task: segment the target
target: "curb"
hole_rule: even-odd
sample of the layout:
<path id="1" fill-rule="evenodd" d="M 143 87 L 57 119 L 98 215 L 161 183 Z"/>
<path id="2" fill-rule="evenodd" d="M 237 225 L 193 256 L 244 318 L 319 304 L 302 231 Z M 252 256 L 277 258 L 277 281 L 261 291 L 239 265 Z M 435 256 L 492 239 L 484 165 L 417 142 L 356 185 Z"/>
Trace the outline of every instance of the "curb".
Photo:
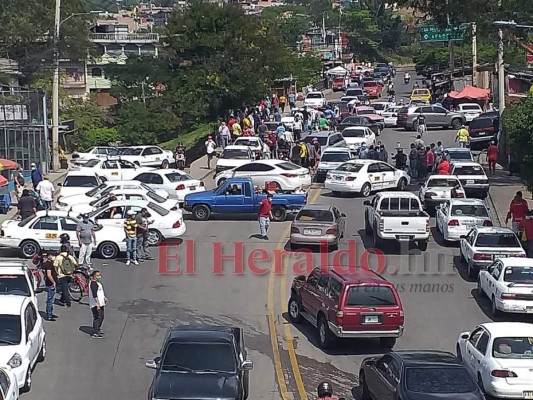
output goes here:
<path id="1" fill-rule="evenodd" d="M 488 201 L 490 210 L 493 215 L 497 221 L 500 227 L 506 226 L 502 224 L 499 213 L 499 207 L 493 198 L 491 194 L 489 189 L 487 200 Z"/>

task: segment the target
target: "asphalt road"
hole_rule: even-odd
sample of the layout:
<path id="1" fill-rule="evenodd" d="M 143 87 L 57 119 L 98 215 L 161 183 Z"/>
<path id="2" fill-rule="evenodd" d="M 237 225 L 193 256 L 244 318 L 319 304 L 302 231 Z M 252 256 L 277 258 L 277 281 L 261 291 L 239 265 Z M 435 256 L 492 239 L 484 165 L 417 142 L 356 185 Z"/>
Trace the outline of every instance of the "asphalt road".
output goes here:
<path id="1" fill-rule="evenodd" d="M 90 339 L 91 314 L 86 301 L 69 309 L 55 308 L 60 320 L 46 324 L 48 349 L 47 360 L 38 365 L 33 376 L 33 390 L 22 399 L 90 400 L 107 398 L 132 400 L 145 399 L 154 372 L 144 367 L 144 362 L 158 353 L 166 327 L 183 324 L 211 324 L 236 325 L 244 328 L 250 358 L 255 365 L 251 375 L 251 399 L 306 399 L 313 396 L 317 384 L 325 379 L 332 382 L 338 395 L 350 398 L 355 386 L 360 362 L 364 357 L 382 351 L 375 341 L 340 342 L 336 349 L 326 353 L 317 347 L 315 331 L 308 325 L 292 326 L 287 322 L 286 303 L 291 281 L 298 269 L 308 269 L 327 261 L 317 253 L 312 260 L 280 255 L 286 245 L 289 222 L 272 224 L 267 242 L 252 237 L 259 232 L 255 218 L 228 221 L 220 218 L 207 222 L 186 221 L 188 229 L 180 248 L 161 247 L 155 261 L 127 268 L 121 260 L 106 263 L 96 260 L 94 265 L 102 271 L 104 288 L 109 299 L 103 329 L 106 333 L 105 340 Z M 463 268 L 456 269 L 459 249 L 442 247 L 433 236 L 424 255 L 417 250 L 387 248 L 384 275 L 398 286 L 406 313 L 406 332 L 397 343 L 396 349 L 434 349 L 454 351 L 458 333 L 489 319 L 472 294 L 476 283 L 466 281 Z M 311 202 L 333 204 L 347 214 L 347 231 L 337 256 L 352 243 L 357 249 L 356 264 L 360 261 L 365 249 L 371 248 L 370 239 L 364 235 L 362 199 L 357 197 L 335 198 L 326 190 L 312 189 L 308 197 Z M 399 141 L 404 148 L 414 140 L 414 132 L 386 128 L 380 139 L 391 152 Z M 447 146 L 453 143 L 455 132 L 436 130 L 426 134 L 426 143 L 441 141 Z M 407 94 L 411 88 L 403 85 L 403 76 L 399 75 L 396 84 L 397 94 Z M 229 260 L 219 263 L 222 255 L 236 255 L 239 262 Z M 174 273 L 179 264 L 182 274 Z M 41 308 L 46 301 L 41 294 Z M 179 253 L 179 260 L 171 257 Z M 376 261 L 371 255 L 370 265 Z M 335 254 L 329 254 L 329 263 Z"/>

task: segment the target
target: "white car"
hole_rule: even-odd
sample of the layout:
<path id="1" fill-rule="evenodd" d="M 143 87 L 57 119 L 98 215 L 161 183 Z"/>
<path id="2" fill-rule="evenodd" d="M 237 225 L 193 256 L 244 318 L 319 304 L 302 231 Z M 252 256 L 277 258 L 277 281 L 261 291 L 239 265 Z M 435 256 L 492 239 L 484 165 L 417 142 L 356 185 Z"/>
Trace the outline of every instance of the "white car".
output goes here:
<path id="1" fill-rule="evenodd" d="M 399 106 L 392 106 L 385 111 L 381 114 L 384 118 L 384 121 L 385 127 L 396 127 L 397 125 L 398 114 L 399 112 L 403 107 Z"/>
<path id="2" fill-rule="evenodd" d="M 450 174 L 458 177 L 462 184 L 467 196 L 472 197 L 479 197 L 484 199 L 488 196 L 489 188 L 489 180 L 482 166 L 475 162 L 461 162 L 452 162 Z"/>
<path id="3" fill-rule="evenodd" d="M 468 276 L 472 278 L 476 276 L 479 271 L 487 268 L 495 260 L 499 258 L 516 257 L 526 257 L 526 254 L 514 232 L 510 228 L 500 227 L 475 227 L 465 236 L 461 237 L 460 248 L 459 252 L 461 261 L 467 264 L 467 270 Z"/>
<path id="4" fill-rule="evenodd" d="M 355 152 L 347 147 L 332 147 L 325 149 L 320 158 L 316 171 L 316 175 L 315 177 L 317 182 L 324 182 L 326 178 L 327 173 L 337 168 L 344 163 L 351 160 L 355 158 Z"/>
<path id="5" fill-rule="evenodd" d="M 75 195 L 82 194 L 90 190 L 99 186 L 103 181 L 94 171 L 69 171 L 66 176 L 63 182 L 58 184 L 60 188 L 61 197 L 71 196 Z"/>
<path id="6" fill-rule="evenodd" d="M 455 189 L 457 199 L 458 198 L 465 198 L 466 196 L 461 184 L 461 183 L 457 177 L 452 175 L 430 175 L 424 183 L 420 183 L 419 198 L 425 209 L 431 214 L 435 214 L 436 210 L 436 207 L 453 198 L 453 190 Z"/>
<path id="7" fill-rule="evenodd" d="M 32 372 L 37 362 L 43 362 L 46 356 L 46 344 L 42 318 L 30 298 L 23 296 L 16 296 L 12 295 L 3 297 L 0 303 L 0 365 L 9 367 L 14 373 L 18 387 L 22 391 L 29 391 L 32 383 Z"/>
<path id="8" fill-rule="evenodd" d="M 37 211 L 35 216 L 30 217 L 22 221 L 14 220 L 4 221 L 1 226 L 0 239 L 0 246 L 12 248 L 20 248 L 23 258 L 31 258 L 42 250 L 58 250 L 60 245 L 59 235 L 66 233 L 73 239 L 76 237 L 76 229 L 79 222 L 78 215 L 63 211 L 52 210 L 48 211 Z M 123 227 L 113 227 L 95 226 L 96 244 L 94 251 L 101 259 L 113 259 L 121 252 L 126 251 L 126 247 Z M 70 245 L 77 251 L 79 247 L 77 240 L 72 240 Z"/>
<path id="9" fill-rule="evenodd" d="M 358 152 L 361 146 L 365 144 L 368 146 L 375 145 L 376 141 L 376 137 L 374 132 L 370 128 L 361 126 L 346 127 L 341 133 L 348 147 L 352 150 Z"/>
<path id="10" fill-rule="evenodd" d="M 304 100 L 304 107 L 308 107 L 319 108 L 325 106 L 326 100 L 326 99 L 323 93 L 319 91 L 312 91 L 307 94 Z"/>
<path id="11" fill-rule="evenodd" d="M 398 189 L 403 191 L 410 182 L 410 176 L 404 171 L 397 169 L 386 163 L 381 161 L 364 159 L 356 159 L 343 164 L 326 175 L 325 188 L 331 191 L 335 194 L 340 193 L 358 193 L 364 197 L 368 197 L 372 192 L 389 189 Z"/>
<path id="12" fill-rule="evenodd" d="M 370 105 L 374 108 L 376 114 L 381 115 L 383 115 L 383 113 L 389 110 L 394 104 L 395 103 L 387 102 L 375 102 Z"/>
<path id="13" fill-rule="evenodd" d="M 114 190 L 115 200 L 141 200 L 153 202 L 168 210 L 171 210 L 179 208 L 179 203 L 176 199 L 162 197 L 153 191 L 134 189 L 123 189 L 121 190 Z M 78 215 L 92 212 L 103 207 L 112 201 L 109 196 L 105 196 L 86 204 L 75 204 L 68 210 L 74 215 Z"/>
<path id="14" fill-rule="evenodd" d="M 465 118 L 467 123 L 469 123 L 474 119 L 480 116 L 483 112 L 483 111 L 479 104 L 475 103 L 465 103 L 463 104 L 459 104 L 456 111 L 462 114 Z"/>
<path id="15" fill-rule="evenodd" d="M 98 159 L 90 160 L 78 168 L 80 171 L 93 172 L 100 177 L 102 177 L 108 180 L 131 180 L 140 173 L 154 170 L 154 168 L 146 167 L 140 167 L 132 162 L 116 158 L 103 159 L 105 160 Z"/>
<path id="16" fill-rule="evenodd" d="M 36 293 L 38 289 L 37 285 L 37 281 L 34 277 L 31 269 L 25 261 L 16 259 L 12 260 L 0 260 L 0 302 L 3 296 L 8 295 L 25 296 L 31 298 L 37 309 L 39 308 L 38 299 Z"/>
<path id="17" fill-rule="evenodd" d="M 0 367 L 0 399 L 7 400 L 19 400 L 19 390 L 15 374 L 13 372 L 10 367 Z"/>
<path id="18" fill-rule="evenodd" d="M 529 258 L 524 258 L 511 257 L 497 259 L 485 270 L 480 271 L 478 277 L 478 294 L 489 298 L 491 302 L 491 312 L 494 317 L 498 317 L 501 312 L 506 313 L 533 314 L 533 259 Z"/>
<path id="19" fill-rule="evenodd" d="M 99 147 L 92 147 L 84 151 L 80 152 L 74 152 L 71 157 L 72 164 L 77 165 L 81 165 L 90 160 L 95 159 L 104 159 L 110 156 L 116 156 L 118 153 L 118 148 L 101 146 Z"/>
<path id="20" fill-rule="evenodd" d="M 261 158 L 264 154 L 264 148 L 265 146 L 262 140 L 258 137 L 239 137 L 234 141 L 234 145 L 241 146 L 245 146 L 249 147 L 252 152 L 255 155 L 256 159 Z"/>
<path id="21" fill-rule="evenodd" d="M 250 162 L 232 170 L 223 171 L 215 177 L 217 187 L 224 181 L 229 178 L 238 177 L 242 177 L 251 178 L 254 185 L 264 187 L 267 182 L 275 182 L 279 190 L 292 191 L 300 189 L 305 189 L 311 186 L 312 179 L 308 169 L 297 165 L 287 161 L 275 159 L 269 159 Z"/>
<path id="22" fill-rule="evenodd" d="M 63 211 L 67 211 L 74 205 L 87 204 L 102 197 L 105 197 L 117 190 L 124 190 L 133 189 L 153 192 L 162 197 L 168 198 L 169 194 L 163 190 L 159 190 L 155 191 L 147 185 L 138 181 L 131 180 L 129 181 L 107 181 L 92 189 L 82 194 L 69 196 L 60 196 L 57 200 L 56 209 Z"/>
<path id="23" fill-rule="evenodd" d="M 174 155 L 172 151 L 164 150 L 157 146 L 134 146 L 123 149 L 120 155 L 120 158 L 131 162 L 140 166 L 145 167 L 168 168 L 170 164 L 174 162 Z"/>
<path id="24" fill-rule="evenodd" d="M 216 166 L 216 174 L 229 169 L 235 168 L 254 160 L 255 156 L 251 150 L 248 146 L 229 145 L 224 148 L 221 154 L 218 158 Z"/>
<path id="25" fill-rule="evenodd" d="M 291 130 L 293 129 L 295 121 L 295 117 L 293 116 L 282 116 L 281 123 L 287 128 L 285 129 Z"/>
<path id="26" fill-rule="evenodd" d="M 90 218 L 99 224 L 105 227 L 110 226 L 119 228 L 123 230 L 124 224 L 128 211 L 132 210 L 137 214 L 142 208 L 146 208 L 150 214 L 150 220 L 154 222 L 149 225 L 149 236 L 148 241 L 150 245 L 155 246 L 159 244 L 162 240 L 180 238 L 186 231 L 186 226 L 183 219 L 182 209 L 168 210 L 153 202 L 138 200 L 123 200 L 121 201 L 115 201 L 108 204 L 100 209 L 96 210 L 89 214 Z"/>
<path id="27" fill-rule="evenodd" d="M 180 202 L 183 202 L 186 195 L 190 193 L 205 191 L 205 185 L 203 181 L 198 180 L 181 170 L 175 169 L 163 169 L 142 173 L 135 177 L 134 179 L 145 184 L 150 187 L 155 191 L 165 191 L 171 199 L 176 199 Z"/>
<path id="28" fill-rule="evenodd" d="M 436 218 L 436 226 L 438 231 L 442 234 L 445 241 L 459 241 L 461 237 L 467 235 L 474 226 L 493 226 L 489 213 L 487 208 L 482 200 L 465 198 L 466 199 L 452 199 L 437 207 Z"/>
<path id="29" fill-rule="evenodd" d="M 533 381 L 531 377 L 533 366 L 533 325 L 529 323 L 517 322 L 490 322 L 478 325 L 472 332 L 464 332 L 460 334 L 457 343 L 457 357 L 462 360 L 468 371 L 478 383 L 483 392 L 496 398 L 503 399 L 533 399 Z"/>

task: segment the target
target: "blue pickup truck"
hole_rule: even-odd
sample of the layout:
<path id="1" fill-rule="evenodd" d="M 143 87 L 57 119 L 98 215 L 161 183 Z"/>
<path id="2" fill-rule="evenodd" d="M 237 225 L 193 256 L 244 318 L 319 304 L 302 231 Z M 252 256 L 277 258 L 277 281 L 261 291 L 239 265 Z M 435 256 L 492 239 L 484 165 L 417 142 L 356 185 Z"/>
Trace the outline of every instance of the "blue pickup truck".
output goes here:
<path id="1" fill-rule="evenodd" d="M 183 207 L 186 211 L 192 212 L 194 220 L 204 221 L 208 220 L 213 213 L 226 214 L 257 214 L 260 201 L 266 198 L 266 193 L 257 193 L 250 178 L 229 178 L 219 185 L 216 189 L 202 192 L 191 193 L 185 196 Z M 298 211 L 306 204 L 307 196 L 305 193 L 294 193 L 292 194 L 274 194 L 272 201 L 272 215 L 274 221 L 285 221 L 288 213 Z"/>

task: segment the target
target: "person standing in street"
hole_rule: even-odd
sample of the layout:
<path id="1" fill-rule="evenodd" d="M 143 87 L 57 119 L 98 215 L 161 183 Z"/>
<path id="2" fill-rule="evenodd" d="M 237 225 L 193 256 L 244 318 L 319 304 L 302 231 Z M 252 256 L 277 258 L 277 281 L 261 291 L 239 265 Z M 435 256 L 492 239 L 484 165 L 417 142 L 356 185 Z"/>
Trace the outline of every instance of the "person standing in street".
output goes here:
<path id="1" fill-rule="evenodd" d="M 135 212 L 129 209 L 127 217 L 124 223 L 124 229 L 126 237 L 126 244 L 127 248 L 126 253 L 127 257 L 126 264 L 128 267 L 132 261 L 134 265 L 139 265 L 137 258 L 137 223 L 135 217 Z"/>
<path id="2" fill-rule="evenodd" d="M 37 167 L 35 163 L 31 163 L 31 177 L 32 183 L 34 190 L 38 190 L 37 189 L 38 184 L 42 181 L 42 175 L 40 171 Z"/>
<path id="3" fill-rule="evenodd" d="M 487 149 L 487 156 L 489 171 L 489 175 L 495 175 L 496 165 L 498 159 L 499 151 L 498 146 L 497 146 L 495 141 L 492 141 L 488 148 Z"/>
<path id="4" fill-rule="evenodd" d="M 288 103 L 289 101 L 290 110 L 294 109 L 295 107 L 296 97 L 295 93 L 291 91 L 288 96 Z"/>
<path id="5" fill-rule="evenodd" d="M 91 257 L 94 246 L 96 246 L 96 240 L 94 228 L 95 228 L 94 224 L 90 220 L 88 214 L 83 214 L 81 221 L 78 224 L 76 229 L 77 237 L 80 249 L 79 254 L 78 265 L 81 267 L 86 267 L 90 269 L 92 265 L 91 261 Z"/>
<path id="6" fill-rule="evenodd" d="M 58 279 L 57 272 L 53 265 L 53 258 L 51 254 L 43 254 L 44 261 L 41 267 L 43 271 L 45 280 L 45 286 L 47 294 L 46 303 L 46 310 L 45 321 L 55 322 L 57 317 L 53 314 L 53 308 L 55 301 L 56 289 L 58 285 Z"/>
<path id="7" fill-rule="evenodd" d="M 449 161 L 444 157 L 443 157 L 440 162 L 437 166 L 437 174 L 440 175 L 447 175 L 449 174 L 450 166 Z"/>
<path id="8" fill-rule="evenodd" d="M 216 143 L 213 141 L 212 136 L 208 136 L 208 140 L 205 143 L 207 158 L 207 169 L 211 169 L 210 164 L 213 157 L 215 153 L 216 147 Z M 235 123 L 234 126 L 239 124 Z"/>
<path id="9" fill-rule="evenodd" d="M 22 192 L 22 196 L 19 199 L 17 205 L 18 210 L 18 214 L 21 218 L 23 220 L 34 215 L 37 211 L 36 204 L 34 198 L 30 194 L 28 189 L 24 189 Z"/>
<path id="10" fill-rule="evenodd" d="M 61 293 L 60 302 L 62 306 L 71 307 L 72 299 L 69 288 L 69 285 L 72 279 L 72 275 L 77 268 L 78 264 L 73 256 L 68 253 L 69 250 L 67 246 L 63 245 L 62 244 L 59 255 L 55 258 L 53 266 L 56 270 L 59 282 L 59 289 Z"/>
<path id="11" fill-rule="evenodd" d="M 222 121 L 219 130 L 220 146 L 221 146 L 223 150 L 230 142 L 230 132 L 224 121 Z"/>
<path id="12" fill-rule="evenodd" d="M 520 223 L 524 220 L 526 215 L 529 211 L 529 207 L 527 201 L 523 199 L 523 195 L 521 191 L 517 191 L 516 194 L 510 204 L 505 223 L 508 224 L 509 220 L 513 221 L 512 222 L 512 229 L 517 235 L 519 231 L 519 227 Z"/>
<path id="13" fill-rule="evenodd" d="M 522 220 L 519 225 L 519 229 L 522 233 L 522 238 L 520 238 L 523 243 L 526 254 L 528 258 L 533 258 L 533 212 L 529 210 L 526 214 L 525 219 Z"/>
<path id="14" fill-rule="evenodd" d="M 90 277 L 91 281 L 89 287 L 89 305 L 91 309 L 93 321 L 93 333 L 91 337 L 96 339 L 103 338 L 104 334 L 101 330 L 105 315 L 104 312 L 108 300 L 105 296 L 105 294 L 101 280 L 101 275 L 100 271 L 96 270 L 91 273 Z"/>
<path id="15" fill-rule="evenodd" d="M 299 116 L 296 116 L 293 127 L 294 139 L 296 141 L 297 141 L 301 140 L 302 136 L 303 123 L 302 120 Z"/>
<path id="16" fill-rule="evenodd" d="M 137 255 L 139 261 L 154 260 L 150 253 L 149 248 L 149 225 L 154 222 L 147 219 L 151 216 L 146 208 L 142 208 L 140 212 L 136 215 L 137 231 Z"/>
<path id="17" fill-rule="evenodd" d="M 285 108 L 287 101 L 287 99 L 283 93 L 282 95 L 279 99 L 279 106 L 281 110 L 282 113 L 284 113 Z"/>
<path id="18" fill-rule="evenodd" d="M 463 148 L 467 147 L 468 143 L 469 143 L 470 137 L 468 130 L 467 130 L 465 125 L 462 125 L 461 129 L 458 130 L 455 141 Z"/>
<path id="19" fill-rule="evenodd" d="M 52 210 L 53 195 L 55 191 L 55 188 L 52 182 L 49 181 L 47 176 L 43 176 L 41 181 L 37 184 L 36 191 L 38 191 L 41 199 L 44 203 L 47 210 Z"/>
<path id="20" fill-rule="evenodd" d="M 431 149 L 431 147 L 430 146 L 426 146 L 426 165 L 427 175 L 431 174 L 433 171 L 435 159 L 435 155 Z"/>
<path id="21" fill-rule="evenodd" d="M 267 237 L 268 230 L 272 216 L 271 210 L 273 209 L 271 204 L 273 196 L 270 192 L 265 199 L 261 200 L 259 204 L 259 212 L 258 217 L 259 221 L 260 235 L 261 239 L 268 240 L 268 235 Z"/>
<path id="22" fill-rule="evenodd" d="M 12 177 L 15 186 L 15 190 L 16 198 L 20 199 L 25 188 L 25 179 L 23 175 L 23 171 L 22 167 L 20 167 L 15 171 L 13 172 Z"/>

